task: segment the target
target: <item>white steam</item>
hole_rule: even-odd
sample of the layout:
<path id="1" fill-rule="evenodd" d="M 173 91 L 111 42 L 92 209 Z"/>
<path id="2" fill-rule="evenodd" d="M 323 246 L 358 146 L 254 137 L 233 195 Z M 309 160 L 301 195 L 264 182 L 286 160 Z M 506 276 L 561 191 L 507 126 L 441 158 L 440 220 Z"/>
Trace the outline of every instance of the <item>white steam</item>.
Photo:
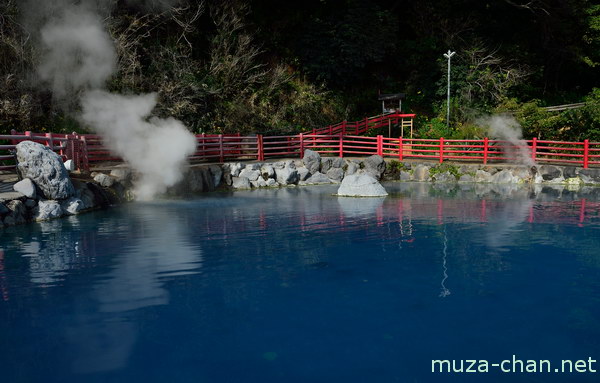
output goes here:
<path id="1" fill-rule="evenodd" d="M 55 95 L 60 99 L 81 95 L 81 120 L 103 136 L 105 144 L 112 152 L 126 160 L 139 175 L 135 190 L 136 198 L 146 200 L 166 191 L 183 177 L 182 172 L 189 155 L 195 153 L 196 139 L 181 122 L 172 118 L 166 119 L 154 118 L 151 114 L 157 103 L 157 94 L 125 96 L 111 93 L 105 90 L 105 83 L 116 71 L 117 56 L 115 46 L 103 23 L 100 15 L 110 3 L 104 0 L 83 0 L 76 3 L 59 0 L 42 7 L 44 24 L 40 31 L 40 42 L 43 52 L 38 70 L 40 77 L 51 85 Z M 173 1 L 138 1 L 141 5 L 173 3 Z"/>
<path id="2" fill-rule="evenodd" d="M 74 6 L 64 10 L 58 18 L 52 20 L 41 29 L 41 43 L 44 50 L 38 70 L 40 77 L 44 80 L 52 84 L 52 90 L 57 97 L 64 98 L 80 89 L 93 88 L 101 88 L 116 69 L 117 58 L 114 46 L 99 17 L 84 7 Z"/>
<path id="3" fill-rule="evenodd" d="M 536 165 L 532 158 L 531 150 L 524 139 L 523 141 L 522 129 L 519 123 L 512 116 L 500 115 L 495 115 L 478 120 L 478 124 L 489 127 L 488 133 L 491 138 L 505 142 L 500 144 L 504 153 L 504 157 L 507 157 L 520 164 L 531 166 Z"/>

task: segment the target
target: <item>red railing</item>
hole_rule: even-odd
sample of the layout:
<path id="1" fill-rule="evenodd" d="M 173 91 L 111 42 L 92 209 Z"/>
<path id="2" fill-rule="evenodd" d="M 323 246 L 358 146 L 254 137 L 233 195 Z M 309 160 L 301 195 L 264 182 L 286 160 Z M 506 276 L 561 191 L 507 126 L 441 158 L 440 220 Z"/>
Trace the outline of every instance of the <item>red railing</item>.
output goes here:
<path id="1" fill-rule="evenodd" d="M 373 137 L 359 135 L 371 129 L 394 125 L 412 127 L 413 114 L 391 113 L 354 122 L 344 122 L 308 133 L 285 136 L 270 136 L 212 135 L 202 134 L 196 135 L 197 149 L 189 160 L 216 162 L 251 160 L 262 161 L 273 158 L 302 158 L 307 148 L 326 156 L 367 156 L 377 154 L 381 156 L 401 160 L 421 159 L 439 162 L 458 161 L 488 164 L 494 162 L 549 163 L 580 165 L 585 168 L 600 165 L 600 142 L 569 142 L 538 140 L 522 141 L 516 144 L 505 141 L 485 138 L 480 140 L 452 139 L 441 138 L 437 139 L 391 138 L 380 135 Z M 0 136 L 0 145 L 3 140 L 8 144 L 0 146 L 0 161 L 9 162 L 15 157 L 7 150 L 13 150 L 17 142 L 28 139 L 53 147 L 64 159 L 73 159 L 78 169 L 89 170 L 91 164 L 109 161 L 122 161 L 106 148 L 100 136 L 91 134 L 81 135 L 74 133 L 70 135 L 24 133 L 13 132 L 12 135 Z M 15 165 L 3 165 L 0 169 L 13 169 Z"/>
<path id="2" fill-rule="evenodd" d="M 15 158 L 14 152 L 18 143 L 22 141 L 31 141 L 39 143 L 49 147 L 58 154 L 60 155 L 63 160 L 79 158 L 79 153 L 84 152 L 77 144 L 77 138 L 70 135 L 47 133 L 17 132 L 13 130 L 10 135 L 0 135 L 0 170 L 11 170 L 15 168 L 14 162 Z M 85 164 L 81 163 L 79 167 L 84 168 Z"/>

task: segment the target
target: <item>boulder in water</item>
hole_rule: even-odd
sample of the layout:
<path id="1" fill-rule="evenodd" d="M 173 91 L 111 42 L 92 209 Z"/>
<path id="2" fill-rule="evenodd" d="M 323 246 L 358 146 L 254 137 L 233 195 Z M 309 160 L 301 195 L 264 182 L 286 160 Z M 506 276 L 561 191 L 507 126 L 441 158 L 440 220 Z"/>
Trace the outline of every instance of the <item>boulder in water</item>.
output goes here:
<path id="1" fill-rule="evenodd" d="M 388 194 L 380 183 L 374 177 L 369 174 L 364 173 L 362 174 L 355 174 L 346 176 L 343 180 L 338 190 L 337 194 L 338 196 L 357 197 L 378 197 L 387 196 Z"/>

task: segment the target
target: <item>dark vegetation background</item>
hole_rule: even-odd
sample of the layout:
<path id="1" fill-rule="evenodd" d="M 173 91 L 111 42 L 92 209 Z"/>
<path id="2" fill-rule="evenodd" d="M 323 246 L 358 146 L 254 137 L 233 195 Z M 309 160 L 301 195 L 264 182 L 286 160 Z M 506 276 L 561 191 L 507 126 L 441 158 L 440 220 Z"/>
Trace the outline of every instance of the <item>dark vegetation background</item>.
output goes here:
<path id="1" fill-rule="evenodd" d="M 151 0 L 141 9 L 124 0 L 114 0 L 116 6 L 106 21 L 119 53 L 119 70 L 108 85 L 110 90 L 125 93 L 158 92 L 160 100 L 156 115 L 180 118 L 193 132 L 282 134 L 295 133 L 345 120 L 354 120 L 381 113 L 377 93 L 405 92 L 404 111 L 417 113 L 417 137 L 479 137 L 486 133 L 475 122 L 486 113 L 511 112 L 523 126 L 526 137 L 600 140 L 600 88 L 600 42 L 600 4 L 589 0 L 426 0 L 415 1 L 329 0 L 179 1 L 174 8 L 152 7 Z M 65 132 L 86 130 L 73 117 L 79 106 L 58 101 L 36 77 L 36 32 L 25 27 L 18 0 L 0 0 L 0 131 L 23 130 Z M 457 51 L 452 61 L 451 131 L 445 130 L 446 59 L 441 55 L 449 49 Z M 584 108 L 557 113 L 543 111 L 542 106 L 587 101 Z"/>

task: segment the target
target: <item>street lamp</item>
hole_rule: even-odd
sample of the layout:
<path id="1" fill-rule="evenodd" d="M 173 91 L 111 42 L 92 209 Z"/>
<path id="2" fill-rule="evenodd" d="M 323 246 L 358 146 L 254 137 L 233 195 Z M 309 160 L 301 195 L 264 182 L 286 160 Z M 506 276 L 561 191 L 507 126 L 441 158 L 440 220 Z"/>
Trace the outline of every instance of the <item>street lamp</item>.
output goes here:
<path id="1" fill-rule="evenodd" d="M 449 127 L 450 109 L 450 75 L 451 61 L 451 57 L 455 55 L 456 52 L 452 52 L 451 50 L 447 50 L 449 51 L 443 55 L 448 59 L 448 76 L 447 97 L 447 127 Z"/>

